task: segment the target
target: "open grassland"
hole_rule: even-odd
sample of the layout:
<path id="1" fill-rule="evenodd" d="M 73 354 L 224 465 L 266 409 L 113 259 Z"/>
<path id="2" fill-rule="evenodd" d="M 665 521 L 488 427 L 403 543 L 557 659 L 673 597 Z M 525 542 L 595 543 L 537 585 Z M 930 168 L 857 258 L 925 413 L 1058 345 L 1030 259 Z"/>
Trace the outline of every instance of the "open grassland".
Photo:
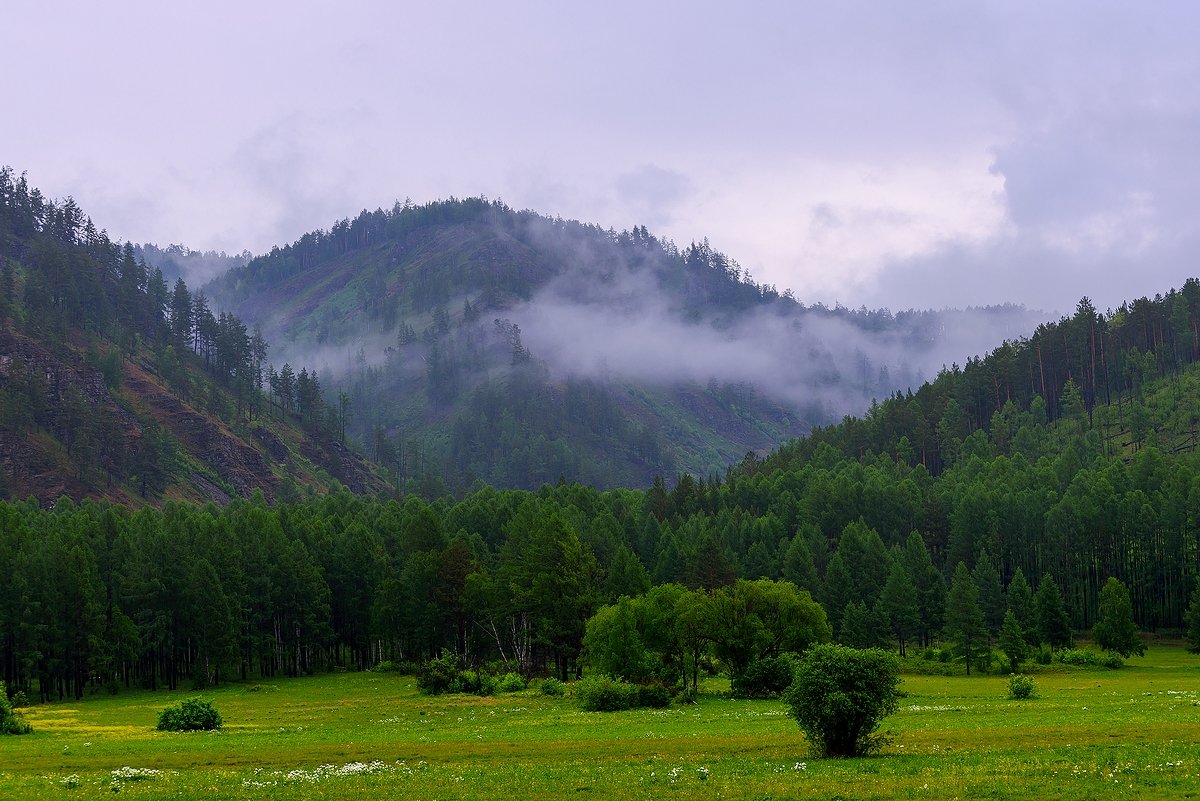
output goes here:
<path id="1" fill-rule="evenodd" d="M 879 756 L 849 760 L 813 760 L 798 728 L 779 702 L 732 700 L 721 696 L 715 681 L 697 705 L 617 713 L 581 713 L 572 700 L 541 697 L 531 692 L 487 698 L 419 696 L 412 679 L 391 674 L 338 674 L 261 684 L 227 686 L 207 693 L 226 719 L 221 733 L 164 734 L 153 729 L 157 712 L 184 694 L 131 692 L 25 709 L 35 734 L 0 739 L 0 797 L 7 800 L 111 797 L 208 799 L 529 799 L 570 797 L 615 799 L 956 798 L 1200 798 L 1200 659 L 1176 648 L 1159 648 L 1118 671 L 1076 670 L 1038 674 L 1038 698 L 1026 701 L 1007 701 L 1007 678 L 906 676 L 900 711 L 884 724 L 895 737 Z"/>

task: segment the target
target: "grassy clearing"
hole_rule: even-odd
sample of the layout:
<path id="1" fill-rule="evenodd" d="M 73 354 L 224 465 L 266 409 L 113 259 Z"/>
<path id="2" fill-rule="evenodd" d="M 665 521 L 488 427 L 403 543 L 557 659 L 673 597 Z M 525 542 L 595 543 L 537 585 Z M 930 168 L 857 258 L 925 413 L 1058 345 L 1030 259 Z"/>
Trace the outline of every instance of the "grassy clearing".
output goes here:
<path id="1" fill-rule="evenodd" d="M 1083 670 L 1039 674 L 1037 699 L 1007 701 L 1007 678 L 906 676 L 900 712 L 884 723 L 895 737 L 880 757 L 826 762 L 810 758 L 798 728 L 778 702 L 735 701 L 720 696 L 717 681 L 696 706 L 617 713 L 582 713 L 570 699 L 545 698 L 529 692 L 491 698 L 419 696 L 412 679 L 388 674 L 338 674 L 259 685 L 226 687 L 209 693 L 227 723 L 219 734 L 155 732 L 156 712 L 183 695 L 134 692 L 24 710 L 36 733 L 0 740 L 0 786 L 4 799 L 89 798 L 119 794 L 140 798 L 268 799 L 411 798 L 534 799 L 570 796 L 620 799 L 949 798 L 1194 798 L 1200 796 L 1200 659 L 1178 649 L 1158 648 L 1119 671 Z M 161 772 L 113 780 L 113 771 L 127 767 Z"/>

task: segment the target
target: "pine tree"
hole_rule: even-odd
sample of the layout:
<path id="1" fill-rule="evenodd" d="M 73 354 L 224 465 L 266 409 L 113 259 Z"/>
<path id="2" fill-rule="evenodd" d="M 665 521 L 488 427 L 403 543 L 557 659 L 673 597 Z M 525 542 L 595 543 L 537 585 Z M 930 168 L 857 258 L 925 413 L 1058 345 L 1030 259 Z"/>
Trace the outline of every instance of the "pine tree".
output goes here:
<path id="1" fill-rule="evenodd" d="M 1008 610 L 1005 614 L 999 635 L 999 647 L 1010 661 L 1010 673 L 1017 673 L 1019 669 L 1019 663 L 1029 655 L 1030 647 L 1025 638 L 1025 634 L 1013 610 Z"/>
<path id="2" fill-rule="evenodd" d="M 1040 583 L 1034 600 L 1037 629 L 1041 642 L 1048 644 L 1053 648 L 1068 648 L 1072 642 L 1072 633 L 1069 618 L 1058 585 L 1049 574 L 1045 574 Z"/>
<path id="3" fill-rule="evenodd" d="M 970 675 L 972 664 L 980 661 L 987 652 L 986 641 L 987 633 L 983 613 L 979 606 L 979 592 L 969 571 L 963 562 L 959 562 L 955 570 L 946 604 L 946 638 L 954 643 L 955 649 L 965 660 L 967 675 Z"/>

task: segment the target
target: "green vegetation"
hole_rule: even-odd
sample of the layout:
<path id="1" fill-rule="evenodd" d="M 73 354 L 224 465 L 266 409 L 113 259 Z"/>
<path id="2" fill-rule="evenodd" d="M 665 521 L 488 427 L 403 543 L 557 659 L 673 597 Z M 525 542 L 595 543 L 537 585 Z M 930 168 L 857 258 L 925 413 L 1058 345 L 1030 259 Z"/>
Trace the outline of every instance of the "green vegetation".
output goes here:
<path id="1" fill-rule="evenodd" d="M 1009 691 L 1008 698 L 1015 700 L 1023 700 L 1031 698 L 1036 695 L 1036 685 L 1034 679 L 1029 676 L 1021 674 L 1013 674 L 1009 680 Z"/>
<path id="2" fill-rule="evenodd" d="M 4 682 L 0 681 L 0 734 L 8 734 L 15 735 L 28 734 L 32 732 L 32 728 L 20 713 L 15 712 Z"/>
<path id="3" fill-rule="evenodd" d="M 574 699 L 541 696 L 537 691 L 492 697 L 422 696 L 410 677 L 362 672 L 340 673 L 260 684 L 228 685 L 210 692 L 226 721 L 219 734 L 177 736 L 153 730 L 154 712 L 173 696 L 159 692 L 101 693 L 78 702 L 34 706 L 28 713 L 36 734 L 4 741 L 0 780 L 10 801 L 69 797 L 68 780 L 74 776 L 79 797 L 110 796 L 114 770 L 160 771 L 122 784 L 122 794 L 139 798 L 246 799 L 438 798 L 452 788 L 463 797 L 491 800 L 561 798 L 565 793 L 619 799 L 672 796 L 682 799 L 846 798 L 903 799 L 934 793 L 950 797 L 1084 799 L 1118 797 L 1188 798 L 1199 779 L 1200 747 L 1192 735 L 1200 689 L 1195 659 L 1178 646 L 1160 645 L 1122 671 L 1057 668 L 1037 675 L 1039 699 L 1020 705 L 1006 699 L 1008 676 L 943 677 L 903 674 L 899 707 L 880 727 L 892 740 L 871 758 L 810 760 L 808 743 L 780 701 L 741 701 L 725 697 L 723 681 L 703 683 L 697 704 L 603 714 L 583 712 Z"/>
<path id="4" fill-rule="evenodd" d="M 839 757 L 863 756 L 879 750 L 887 739 L 876 733 L 883 719 L 897 711 L 899 700 L 899 663 L 894 655 L 878 649 L 861 650 L 826 644 L 812 647 L 796 664 L 794 682 L 786 692 L 784 700 L 817 755 Z"/>
<path id="5" fill-rule="evenodd" d="M 178 704 L 162 709 L 158 717 L 157 729 L 161 731 L 212 731 L 222 727 L 222 717 L 209 700 L 198 698 L 189 698 Z"/>

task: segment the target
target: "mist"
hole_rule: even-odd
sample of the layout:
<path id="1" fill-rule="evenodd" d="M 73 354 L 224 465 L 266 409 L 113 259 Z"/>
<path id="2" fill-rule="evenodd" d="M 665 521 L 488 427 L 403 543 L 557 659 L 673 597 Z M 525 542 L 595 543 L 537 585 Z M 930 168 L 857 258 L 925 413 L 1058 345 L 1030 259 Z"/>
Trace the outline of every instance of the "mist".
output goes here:
<path id="1" fill-rule="evenodd" d="M 748 384 L 779 403 L 796 408 L 821 408 L 830 419 L 863 412 L 872 399 L 919 386 L 945 369 L 985 354 L 1007 340 L 1029 335 L 1049 315 L 1010 305 L 956 310 L 891 312 L 807 307 L 788 298 L 750 308 L 731 317 L 717 311 L 693 320 L 678 306 L 678 299 L 655 281 L 652 273 L 625 270 L 598 275 L 580 270 L 569 271 L 507 315 L 521 328 L 524 346 L 555 375 L 657 385 L 689 384 Z"/>
<path id="2" fill-rule="evenodd" d="M 134 246 L 136 255 L 151 267 L 160 269 L 169 285 L 181 277 L 190 288 L 198 288 L 231 269 L 244 266 L 254 255 L 246 249 L 238 254 L 231 255 L 221 251 L 198 251 L 181 244 L 172 244 L 162 248 L 151 242 Z"/>

